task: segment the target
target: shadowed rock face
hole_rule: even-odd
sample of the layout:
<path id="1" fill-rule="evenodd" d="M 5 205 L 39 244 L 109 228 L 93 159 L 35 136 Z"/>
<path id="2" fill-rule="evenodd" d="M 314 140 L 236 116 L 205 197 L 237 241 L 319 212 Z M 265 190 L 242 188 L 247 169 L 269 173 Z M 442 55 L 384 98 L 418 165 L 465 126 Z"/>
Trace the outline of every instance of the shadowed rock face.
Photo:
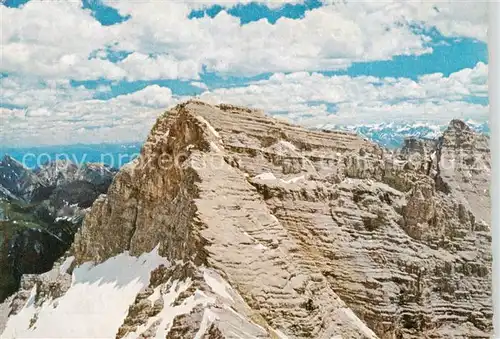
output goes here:
<path id="1" fill-rule="evenodd" d="M 75 204 L 82 208 L 89 208 L 99 195 L 106 192 L 99 191 L 96 185 L 91 182 L 78 180 L 56 187 L 49 198 L 52 204 L 56 210 L 59 210 L 66 205 L 71 205 Z"/>
<path id="2" fill-rule="evenodd" d="M 244 299 L 255 318 L 244 318 L 269 330 L 260 337 L 278 337 L 270 328 L 279 329 L 290 338 L 330 338 L 338 334 L 345 338 L 488 338 L 491 333 L 491 260 L 488 191 L 482 189 L 489 181 L 489 152 L 486 138 L 475 134 L 463 122 L 453 121 L 440 140 L 425 142 L 407 142 L 404 149 L 393 154 L 352 134 L 337 132 L 314 132 L 267 117 L 262 112 L 228 105 L 213 106 L 192 101 L 173 108 L 157 121 L 143 148 L 141 156 L 118 173 L 106 196 L 96 201 L 74 243 L 73 252 L 78 262 L 103 261 L 126 250 L 135 255 L 150 251 L 159 243 L 160 254 L 170 259 L 209 267 L 219 272 Z M 197 333 L 204 313 L 203 307 L 176 318 L 170 338 Z M 119 337 L 157 311 L 141 311 L 139 297 L 120 331 Z M 228 329 L 214 323 L 206 333 L 211 338 L 234 338 Z M 183 273 L 185 279 L 196 276 L 194 269 Z M 485 167 L 471 167 L 480 158 Z M 450 168 L 442 164 L 452 161 L 457 166 Z M 173 274 L 168 272 L 162 279 L 166 282 Z M 457 158 L 463 150 L 466 157 Z"/>
<path id="3" fill-rule="evenodd" d="M 32 229 L 28 228 L 16 234 L 10 242 L 9 251 L 9 261 L 13 268 L 16 279 L 20 279 L 23 274 L 29 273 L 31 274 L 48 272 L 51 269 L 54 262 L 62 256 L 67 249 L 69 245 L 73 240 L 70 234 L 59 232 L 59 236 L 54 234 L 48 230 L 42 229 Z"/>

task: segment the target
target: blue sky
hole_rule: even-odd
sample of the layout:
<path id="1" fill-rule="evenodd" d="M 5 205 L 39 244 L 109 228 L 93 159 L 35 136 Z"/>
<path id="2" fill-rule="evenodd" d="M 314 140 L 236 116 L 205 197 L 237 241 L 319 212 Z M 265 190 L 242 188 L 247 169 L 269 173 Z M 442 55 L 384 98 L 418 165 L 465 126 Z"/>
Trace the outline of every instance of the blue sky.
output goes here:
<path id="1" fill-rule="evenodd" d="M 322 7 L 321 1 L 313 0 L 307 0 L 302 3 L 294 4 L 285 4 L 278 8 L 270 8 L 264 4 L 257 3 L 241 4 L 234 6 L 226 11 L 231 15 L 239 18 L 242 25 L 257 21 L 264 18 L 273 24 L 279 19 L 283 17 L 293 19 L 299 19 L 303 18 L 306 11 Z M 192 11 L 189 16 L 191 18 L 200 18 L 205 16 L 214 17 L 226 8 L 220 5 L 214 5 L 209 7 Z"/>
<path id="2" fill-rule="evenodd" d="M 0 134 L 0 145 L 11 147 L 56 144 L 142 141 L 157 115 L 175 103 L 196 96 L 211 102 L 222 101 L 258 107 L 308 127 L 366 124 L 397 121 L 413 123 L 425 121 L 441 125 L 455 116 L 482 122 L 487 119 L 486 77 L 488 64 L 485 25 L 486 5 L 420 4 L 401 4 L 390 8 L 383 4 L 361 4 L 331 5 L 315 0 L 279 5 L 255 2 L 229 5 L 215 1 L 209 6 L 190 6 L 180 3 L 163 4 L 153 8 L 147 4 L 120 2 L 84 1 L 78 4 L 52 3 L 18 0 L 7 0 L 2 7 L 5 55 L 1 70 L 3 115 L 7 121 Z M 79 23 L 75 31 L 63 36 L 74 23 Z M 292 100 L 284 95 L 292 88 Z M 415 17 L 415 6 L 423 6 Z"/>
<path id="3" fill-rule="evenodd" d="M 433 53 L 416 56 L 396 56 L 391 60 L 367 62 L 356 62 L 346 70 L 330 72 L 321 72 L 328 75 L 345 74 L 350 76 L 369 75 L 380 77 L 407 77 L 415 79 L 424 74 L 440 72 L 447 75 L 465 68 L 472 68 L 479 62 L 487 62 L 488 52 L 486 43 L 470 38 L 449 38 L 442 36 L 436 29 L 428 33 L 433 38 L 429 44 L 434 49 Z M 316 0 L 308 0 L 303 3 L 295 4 L 286 4 L 282 7 L 274 9 L 262 4 L 254 3 L 236 6 L 228 10 L 229 14 L 240 19 L 241 25 L 265 19 L 274 24 L 280 18 L 301 19 L 308 10 L 321 7 L 321 2 Z M 171 88 L 175 95 L 195 95 L 200 94 L 204 91 L 198 87 L 190 85 L 189 81 L 161 80 L 110 83 L 112 81 L 100 80 L 102 81 L 75 82 L 75 85 L 83 85 L 88 88 L 95 88 L 100 84 L 107 84 L 111 85 L 111 91 L 105 95 L 99 94 L 99 98 L 103 97 L 108 98 L 123 94 L 130 93 L 154 84 Z M 268 79 L 273 73 L 266 73 L 251 77 L 220 76 L 212 72 L 202 72 L 201 81 L 211 89 L 215 88 L 240 86 L 257 79 Z M 98 1 L 83 0 L 82 7 L 91 9 L 93 17 L 104 25 L 115 25 L 127 20 L 130 16 L 121 16 L 117 10 Z M 220 5 L 214 5 L 207 8 L 192 11 L 189 16 L 191 18 L 214 17 L 225 9 Z M 126 57 L 131 51 L 109 52 L 108 59 L 116 61 Z"/>

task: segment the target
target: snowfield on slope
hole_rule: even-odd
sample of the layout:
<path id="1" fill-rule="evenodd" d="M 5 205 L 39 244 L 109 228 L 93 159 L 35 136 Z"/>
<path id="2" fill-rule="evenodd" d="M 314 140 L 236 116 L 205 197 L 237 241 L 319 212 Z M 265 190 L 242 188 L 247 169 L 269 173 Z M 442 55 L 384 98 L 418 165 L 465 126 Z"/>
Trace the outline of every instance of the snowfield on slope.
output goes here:
<path id="1" fill-rule="evenodd" d="M 125 252 L 98 265 L 86 263 L 74 269 L 72 276 L 72 284 L 68 291 L 60 298 L 46 300 L 41 306 L 35 307 L 36 287 L 34 287 L 24 307 L 15 315 L 9 317 L 4 332 L 0 335 L 0 339 L 29 338 L 87 338 L 114 339 L 128 314 L 129 308 L 135 301 L 137 294 L 150 284 L 150 272 L 161 265 L 169 266 L 167 260 L 159 256 L 158 248 L 137 258 Z M 237 299 L 242 303 L 243 300 L 219 274 L 209 268 L 200 268 L 203 274 L 203 279 L 211 291 L 202 291 L 197 289 L 179 305 L 173 306 L 175 300 L 193 284 L 189 277 L 184 281 L 175 280 L 166 288 L 167 283 L 160 284 L 147 299 L 153 304 L 161 298 L 164 306 L 158 314 L 147 319 L 133 331 L 125 334 L 124 339 L 138 338 L 147 334 L 148 338 L 164 339 L 169 332 L 176 316 L 189 313 L 197 306 L 204 308 L 201 323 L 194 338 L 202 338 L 212 323 L 216 321 L 223 322 L 227 334 L 234 338 L 255 339 L 266 333 L 265 329 L 255 324 L 244 325 L 245 317 L 236 312 L 230 305 Z M 70 257 L 56 270 L 51 271 L 50 275 L 55 279 L 59 273 L 65 273 L 74 258 Z M 218 298 L 224 302 L 223 306 L 212 308 Z M 155 326 L 154 332 L 149 330 Z"/>
<path id="2" fill-rule="evenodd" d="M 36 292 L 36 286 L 32 291 L 31 296 L 22 310 L 16 315 L 9 318 L 4 331 L 1 335 L 1 339 L 14 338 L 115 338 L 117 332 L 127 314 L 129 306 L 134 302 L 137 294 L 141 289 L 149 284 L 150 272 L 162 264 L 168 266 L 166 259 L 159 256 L 156 247 L 152 252 L 143 254 L 139 257 L 132 257 L 125 252 L 98 265 L 94 266 L 90 263 L 86 263 L 79 267 L 74 269 L 71 288 L 61 298 L 46 301 L 40 308 L 36 308 L 34 303 Z M 30 329 L 30 322 L 37 316 L 36 324 Z"/>

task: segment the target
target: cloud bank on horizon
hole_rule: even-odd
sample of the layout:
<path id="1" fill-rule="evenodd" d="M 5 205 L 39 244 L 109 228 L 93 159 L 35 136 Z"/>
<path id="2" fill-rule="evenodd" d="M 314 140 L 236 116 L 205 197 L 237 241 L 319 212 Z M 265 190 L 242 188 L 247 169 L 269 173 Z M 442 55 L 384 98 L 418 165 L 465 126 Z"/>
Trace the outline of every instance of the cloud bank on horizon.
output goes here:
<path id="1" fill-rule="evenodd" d="M 1 97 L 0 110 L 0 146 L 10 146 L 143 141 L 158 115 L 166 109 L 193 96 L 213 103 L 224 102 L 259 108 L 269 113 L 309 127 L 351 126 L 382 123 L 421 123 L 445 125 L 453 118 L 469 119 L 482 123 L 488 120 L 487 4 L 468 2 L 375 2 L 316 0 L 281 0 L 145 1 L 141 2 L 100 0 L 69 1 L 4 0 L 0 6 L 2 55 L 0 66 Z"/>

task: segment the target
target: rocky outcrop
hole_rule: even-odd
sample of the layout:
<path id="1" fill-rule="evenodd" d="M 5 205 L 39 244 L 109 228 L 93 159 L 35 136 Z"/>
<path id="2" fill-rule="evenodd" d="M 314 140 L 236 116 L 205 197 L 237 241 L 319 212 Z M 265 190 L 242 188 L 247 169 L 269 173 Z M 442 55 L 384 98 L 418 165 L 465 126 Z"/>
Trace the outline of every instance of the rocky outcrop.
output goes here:
<path id="1" fill-rule="evenodd" d="M 125 252 L 138 256 L 157 250 L 172 265 L 153 269 L 146 283 L 131 303 L 125 316 L 115 331 L 116 337 L 223 338 L 489 338 L 491 334 L 491 238 L 484 208 L 489 198 L 486 191 L 477 191 L 475 196 L 486 202 L 479 207 L 465 203 L 472 188 L 488 179 L 488 168 L 478 171 L 473 181 L 466 175 L 471 161 L 464 159 L 453 171 L 443 168 L 442 161 L 451 159 L 464 147 L 469 154 L 489 158 L 489 151 L 481 145 L 484 139 L 453 121 L 440 140 L 433 142 L 408 142 L 402 150 L 392 153 L 353 134 L 331 131 L 311 131 L 267 117 L 263 112 L 229 105 L 211 106 L 201 102 L 191 101 L 177 106 L 158 119 L 144 146 L 140 157 L 122 169 L 116 176 L 107 193 L 96 200 L 77 235 L 71 251 L 76 264 L 86 266 L 88 261 L 109 265 Z"/>
<path id="2" fill-rule="evenodd" d="M 439 140 L 439 146 L 437 152 L 438 157 L 436 167 L 439 176 L 438 185 L 443 191 L 449 192 L 471 211 L 478 222 L 490 224 L 490 201 L 489 197 L 490 175 L 491 170 L 490 159 L 489 138 L 484 135 L 476 133 L 462 121 L 458 120 L 453 120 L 448 128 Z"/>
<path id="3" fill-rule="evenodd" d="M 13 194 L 7 189 L 1 185 L 0 186 L 0 200 L 15 200 L 20 199 L 17 197 Z"/>

